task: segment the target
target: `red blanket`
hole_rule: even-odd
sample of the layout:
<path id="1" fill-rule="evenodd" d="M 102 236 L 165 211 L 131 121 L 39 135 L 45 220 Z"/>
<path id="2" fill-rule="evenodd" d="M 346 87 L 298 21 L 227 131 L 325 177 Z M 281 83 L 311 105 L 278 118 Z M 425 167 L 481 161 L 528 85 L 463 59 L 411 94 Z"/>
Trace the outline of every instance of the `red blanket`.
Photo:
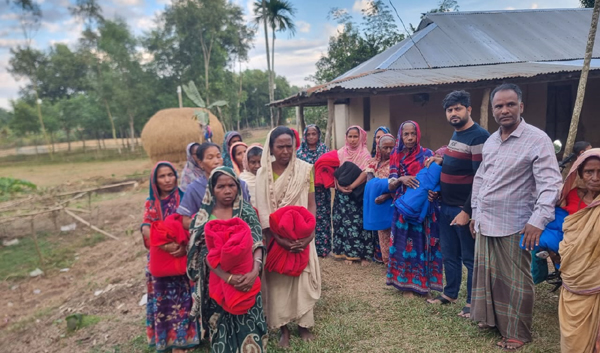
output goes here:
<path id="1" fill-rule="evenodd" d="M 150 232 L 150 255 L 149 270 L 153 277 L 162 277 L 184 275 L 186 274 L 187 256 L 175 257 L 160 248 L 163 245 L 174 242 L 186 247 L 189 240 L 189 232 L 183 228 L 182 221 L 182 216 L 178 214 L 174 214 L 161 221 L 152 222 Z"/>
<path id="2" fill-rule="evenodd" d="M 340 167 L 340 163 L 337 150 L 334 150 L 324 154 L 316 161 L 315 166 L 315 186 L 322 186 L 326 188 L 333 188 L 335 184 L 333 175 L 336 168 Z"/>
<path id="3" fill-rule="evenodd" d="M 244 221 L 237 217 L 229 220 L 212 220 L 205 224 L 205 237 L 208 250 L 207 261 L 211 267 L 215 268 L 220 265 L 222 270 L 235 275 L 242 275 L 252 271 L 254 264 L 254 260 L 252 251 L 253 241 L 250 228 Z M 242 292 L 237 290 L 231 285 L 227 283 L 212 271 L 209 277 L 209 296 L 229 313 L 236 315 L 246 314 L 255 304 L 256 296 L 261 288 L 261 282 L 258 276 L 250 292 Z"/>
<path id="4" fill-rule="evenodd" d="M 314 232 L 316 224 L 316 219 L 306 208 L 299 206 L 285 206 L 270 215 L 269 219 L 271 231 L 286 239 L 296 240 L 308 237 Z M 296 253 L 289 252 L 282 247 L 272 238 L 269 245 L 268 255 L 266 260 L 265 267 L 268 271 L 275 272 L 290 276 L 299 276 L 308 265 L 309 255 L 309 245 L 303 251 Z"/>

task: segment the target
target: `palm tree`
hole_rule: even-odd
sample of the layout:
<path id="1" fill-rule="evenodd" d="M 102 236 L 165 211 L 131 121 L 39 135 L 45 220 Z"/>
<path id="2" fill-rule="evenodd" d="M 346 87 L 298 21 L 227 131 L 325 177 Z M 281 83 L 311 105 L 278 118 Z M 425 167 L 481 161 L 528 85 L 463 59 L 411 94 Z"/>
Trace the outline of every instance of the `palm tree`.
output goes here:
<path id="1" fill-rule="evenodd" d="M 269 97 L 272 102 L 274 99 L 274 82 L 275 76 L 274 63 L 274 59 L 276 32 L 288 31 L 292 37 L 296 30 L 293 18 L 296 12 L 291 2 L 287 0 L 258 0 L 254 2 L 255 22 L 258 24 L 263 23 L 264 27 L 268 69 L 269 75 Z M 271 29 L 272 36 L 271 47 L 271 53 L 269 53 L 269 44 L 267 26 Z M 273 128 L 273 113 L 271 108 L 271 125 Z"/>

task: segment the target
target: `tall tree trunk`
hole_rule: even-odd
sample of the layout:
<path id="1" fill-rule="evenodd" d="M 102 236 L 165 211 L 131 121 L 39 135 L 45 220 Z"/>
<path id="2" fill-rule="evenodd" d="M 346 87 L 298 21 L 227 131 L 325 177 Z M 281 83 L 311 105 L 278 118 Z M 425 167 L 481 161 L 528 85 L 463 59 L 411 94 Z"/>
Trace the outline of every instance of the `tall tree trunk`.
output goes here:
<path id="1" fill-rule="evenodd" d="M 567 140 L 564 153 L 564 156 L 568 156 L 571 154 L 577 133 L 578 124 L 583 104 L 590 65 L 598 25 L 598 21 L 600 16 L 600 0 L 596 0 L 593 12 L 591 24 L 585 53 L 583 66 L 578 87 L 575 105 L 572 117 Z M 563 172 L 563 177 L 567 175 L 569 171 L 566 167 Z"/>
<path id="2" fill-rule="evenodd" d="M 267 24 L 268 18 L 266 8 L 266 0 L 262 0 L 262 11 L 264 28 L 265 38 L 266 51 L 267 61 L 267 69 L 269 76 L 269 98 L 271 103 L 274 99 L 273 95 L 271 75 L 272 68 L 271 70 L 270 55 L 269 47 L 268 28 Z M 273 116 L 273 108 L 269 105 L 270 117 L 270 125 L 272 129 L 274 127 Z"/>
<path id="3" fill-rule="evenodd" d="M 49 148 L 49 151 L 51 159 L 53 159 L 53 145 L 51 149 L 50 148 L 50 142 L 48 138 L 48 135 L 46 131 L 42 115 L 41 108 L 41 104 L 38 93 L 37 85 L 35 82 L 36 79 L 33 80 L 34 84 L 34 90 L 36 99 L 36 103 L 38 115 L 39 120 L 42 132 L 48 148 Z"/>
<path id="4" fill-rule="evenodd" d="M 84 155 L 86 153 L 86 149 L 85 136 L 82 132 L 81 135 L 81 137 L 83 148 Z"/>
<path id="5" fill-rule="evenodd" d="M 55 152 L 55 148 L 54 133 L 50 133 L 51 149 L 50 153 L 53 154 Z"/>
<path id="6" fill-rule="evenodd" d="M 66 136 L 68 145 L 68 152 L 71 152 L 71 144 L 70 131 L 71 133 L 70 129 L 65 129 Z"/>
<path id="7" fill-rule="evenodd" d="M 130 131 L 131 143 L 131 147 L 130 145 L 131 152 L 134 152 L 135 148 L 135 137 L 134 122 L 134 118 L 133 114 L 130 113 L 129 116 L 130 117 L 129 122 Z"/>
<path id="8" fill-rule="evenodd" d="M 114 120 L 112 116 L 108 102 L 104 97 L 103 100 L 111 125 L 113 139 L 117 144 L 118 153 L 121 154 L 121 149 L 117 142 L 116 129 L 115 130 Z"/>
<path id="9" fill-rule="evenodd" d="M 237 108 L 237 131 L 240 131 L 240 124 L 241 118 L 240 109 L 242 93 L 243 83 L 243 76 L 241 68 L 241 61 L 239 61 L 239 87 L 237 105 L 236 110 Z"/>

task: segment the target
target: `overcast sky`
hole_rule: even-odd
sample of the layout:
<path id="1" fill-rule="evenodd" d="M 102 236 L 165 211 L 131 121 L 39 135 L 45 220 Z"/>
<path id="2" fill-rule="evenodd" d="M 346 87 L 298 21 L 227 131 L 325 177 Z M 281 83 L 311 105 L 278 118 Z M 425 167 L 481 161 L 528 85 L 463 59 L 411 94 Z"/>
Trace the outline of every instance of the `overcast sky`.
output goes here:
<path id="1" fill-rule="evenodd" d="M 302 86 L 311 83 L 304 79 L 315 72 L 315 63 L 326 50 L 329 37 L 337 33 L 336 22 L 326 20 L 330 7 L 346 8 L 358 21 L 367 0 L 291 0 L 297 10 L 295 20 L 297 32 L 293 38 L 284 33 L 279 34 L 276 43 L 275 69 L 277 74 L 286 76 L 292 84 Z M 69 16 L 68 8 L 75 0 L 37 0 L 41 5 L 43 19 L 41 28 L 33 38 L 33 47 L 46 50 L 50 45 L 60 42 L 74 47 L 82 29 L 82 25 Z M 23 36 L 14 13 L 11 13 L 5 0 L 0 0 L 0 107 L 10 108 L 9 100 L 18 98 L 19 87 L 24 83 L 16 81 L 6 70 L 10 56 L 9 49 L 23 43 Z M 155 18 L 171 0 L 99 0 L 105 16 L 110 19 L 119 16 L 124 17 L 136 34 L 141 34 L 154 26 L 156 22 Z M 579 7 L 579 0 L 458 0 L 461 11 L 468 11 Z M 420 15 L 436 6 L 439 0 L 392 0 L 406 26 L 418 24 Z M 246 67 L 266 70 L 266 62 L 263 31 L 258 30 Z M 254 0 L 230 0 L 242 6 L 249 21 Z M 390 0 L 383 0 L 388 5 Z M 398 20 L 398 26 L 402 29 Z"/>

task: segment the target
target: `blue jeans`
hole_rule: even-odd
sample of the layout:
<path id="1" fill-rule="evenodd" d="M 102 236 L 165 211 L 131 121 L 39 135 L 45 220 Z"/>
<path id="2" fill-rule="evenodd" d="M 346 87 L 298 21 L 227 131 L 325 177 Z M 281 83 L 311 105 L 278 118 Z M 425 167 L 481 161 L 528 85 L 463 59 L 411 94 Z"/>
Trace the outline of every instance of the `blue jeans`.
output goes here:
<path id="1" fill-rule="evenodd" d="M 449 226 L 453 219 L 462 211 L 461 207 L 447 205 L 442 202 L 441 207 L 439 227 L 440 227 L 440 242 L 443 259 L 444 271 L 446 279 L 446 283 L 443 294 L 452 299 L 457 299 L 462 280 L 462 264 L 464 264 L 468 271 L 467 286 L 467 303 L 471 302 L 472 277 L 473 271 L 475 241 L 472 236 L 468 225 L 464 226 Z"/>

